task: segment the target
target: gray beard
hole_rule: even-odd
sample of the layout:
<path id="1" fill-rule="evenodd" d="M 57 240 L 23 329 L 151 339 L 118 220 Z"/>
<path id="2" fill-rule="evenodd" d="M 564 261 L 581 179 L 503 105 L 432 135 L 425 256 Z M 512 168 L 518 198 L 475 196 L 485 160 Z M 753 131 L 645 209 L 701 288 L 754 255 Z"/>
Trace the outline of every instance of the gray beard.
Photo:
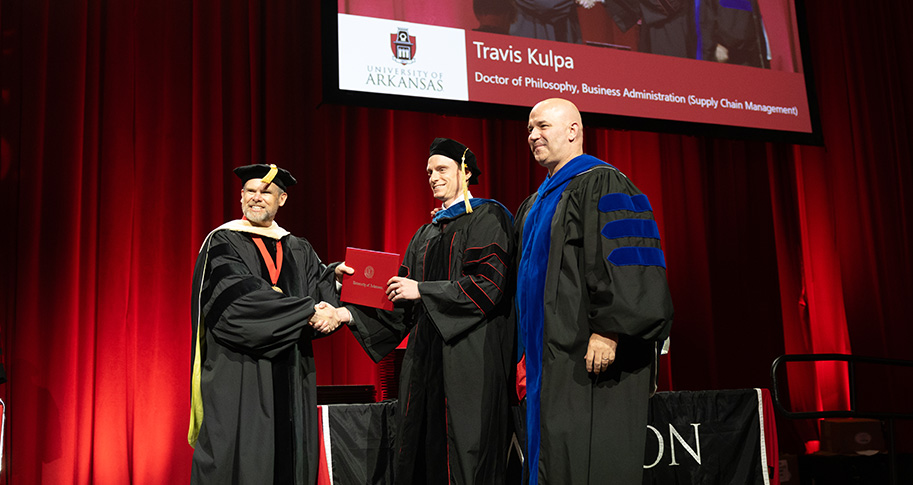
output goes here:
<path id="1" fill-rule="evenodd" d="M 243 212 L 245 217 L 249 222 L 253 223 L 262 224 L 266 224 L 266 222 L 271 222 L 275 215 L 275 214 L 267 211 L 256 214 L 253 214 L 250 210 L 246 208 Z"/>

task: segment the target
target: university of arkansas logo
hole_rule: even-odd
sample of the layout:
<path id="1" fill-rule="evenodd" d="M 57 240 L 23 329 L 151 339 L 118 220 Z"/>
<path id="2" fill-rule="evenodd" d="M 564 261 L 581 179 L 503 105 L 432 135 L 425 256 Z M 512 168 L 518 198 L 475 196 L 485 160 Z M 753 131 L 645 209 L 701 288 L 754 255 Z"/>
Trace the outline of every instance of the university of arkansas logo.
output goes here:
<path id="1" fill-rule="evenodd" d="M 414 62 L 414 58 L 416 50 L 416 36 L 410 36 L 407 29 L 400 27 L 396 33 L 391 34 L 391 49 L 394 55 L 393 59 L 398 62 L 404 65 Z"/>

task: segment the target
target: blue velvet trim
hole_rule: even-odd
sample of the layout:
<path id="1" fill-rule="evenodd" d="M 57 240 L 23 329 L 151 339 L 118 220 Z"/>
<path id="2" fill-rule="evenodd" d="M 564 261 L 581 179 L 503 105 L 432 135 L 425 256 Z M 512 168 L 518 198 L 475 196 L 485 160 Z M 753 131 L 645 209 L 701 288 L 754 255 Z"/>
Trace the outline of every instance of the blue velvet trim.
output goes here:
<path id="1" fill-rule="evenodd" d="M 737 9 L 752 12 L 752 5 L 750 0 L 720 0 L 719 5 L 723 7 Z"/>
<path id="2" fill-rule="evenodd" d="M 620 220 L 611 221 L 606 224 L 600 234 L 609 239 L 614 239 L 628 237 L 638 237 L 645 238 L 660 239 L 658 228 L 655 221 L 646 219 L 618 219 Z"/>
<path id="3" fill-rule="evenodd" d="M 432 222 L 436 223 L 444 219 L 452 219 L 460 216 L 466 213 L 465 202 L 461 201 L 450 206 L 448 209 L 437 212 L 433 218 Z M 500 205 L 510 217 L 511 222 L 513 221 L 513 217 L 510 211 L 499 202 L 493 199 L 475 198 L 470 198 L 470 206 L 474 209 L 479 206 L 486 203 L 494 203 Z"/>
<path id="4" fill-rule="evenodd" d="M 633 265 L 648 266 L 658 266 L 665 269 L 666 267 L 663 251 L 659 248 L 643 247 L 620 247 L 613 250 L 607 258 L 610 262 L 617 266 L 629 266 Z"/>
<path id="5" fill-rule="evenodd" d="M 598 204 L 598 210 L 604 213 L 621 210 L 625 210 L 635 212 L 647 212 L 652 211 L 651 205 L 646 195 L 640 194 L 632 196 L 622 193 L 611 193 L 601 197 Z"/>
<path id="6" fill-rule="evenodd" d="M 580 155 L 570 161 L 556 173 L 546 179 L 538 190 L 538 196 L 527 214 L 522 237 L 522 252 L 518 269 L 517 290 L 518 332 L 525 342 L 527 373 L 527 461 L 530 472 L 529 485 L 536 485 L 538 480 L 538 468 L 540 441 L 540 423 L 541 383 L 544 331 L 544 285 L 548 267 L 551 237 L 551 224 L 563 192 L 574 177 L 596 166 L 609 164 L 588 155 Z"/>

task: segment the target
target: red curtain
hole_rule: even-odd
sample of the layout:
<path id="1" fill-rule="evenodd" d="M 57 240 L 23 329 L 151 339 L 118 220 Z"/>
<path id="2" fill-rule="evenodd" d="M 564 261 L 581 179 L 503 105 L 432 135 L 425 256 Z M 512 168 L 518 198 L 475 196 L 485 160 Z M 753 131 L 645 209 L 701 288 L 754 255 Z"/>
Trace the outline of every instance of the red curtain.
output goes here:
<path id="1" fill-rule="evenodd" d="M 514 211 L 545 175 L 529 157 L 523 120 L 491 120 L 321 104 L 318 2 L 208 2 L 8 1 L 0 3 L 0 176 L 7 226 L 0 241 L 0 327 L 4 364 L 10 381 L 0 387 L 9 409 L 2 478 L 17 483 L 182 483 L 188 478 L 191 450 L 185 442 L 189 403 L 190 277 L 198 247 L 210 229 L 239 215 L 239 183 L 229 169 L 252 162 L 278 163 L 300 178 L 278 218 L 282 226 L 309 239 L 326 261 L 340 260 L 347 245 L 400 252 L 435 205 L 424 174 L 428 145 L 435 135 L 457 138 L 477 152 L 484 173 L 473 195 L 497 198 Z M 676 311 L 672 352 L 663 365 L 665 389 L 719 389 L 769 386 L 770 361 L 784 352 L 851 352 L 864 355 L 911 359 L 913 292 L 913 168 L 911 162 L 913 72 L 904 49 L 912 43 L 913 8 L 909 3 L 806 0 L 813 68 L 824 129 L 824 148 L 587 128 L 587 151 L 618 166 L 651 198 L 663 236 Z M 378 370 L 344 330 L 315 344 L 320 384 L 376 384 Z M 806 409 L 846 406 L 846 375 L 838 365 L 790 370 L 790 399 Z M 863 391 L 881 392 L 899 406 L 911 401 L 909 387 L 878 380 L 863 382 Z M 812 428 L 793 430 L 796 442 L 814 438 Z"/>

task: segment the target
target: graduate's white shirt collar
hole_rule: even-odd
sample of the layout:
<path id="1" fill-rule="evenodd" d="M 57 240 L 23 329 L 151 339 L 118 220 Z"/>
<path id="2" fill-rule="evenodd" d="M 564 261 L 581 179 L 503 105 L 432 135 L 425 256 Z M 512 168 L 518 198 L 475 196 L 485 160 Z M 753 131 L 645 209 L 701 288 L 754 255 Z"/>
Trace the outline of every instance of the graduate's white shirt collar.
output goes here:
<path id="1" fill-rule="evenodd" d="M 452 206 L 463 201 L 464 201 L 464 197 L 462 193 L 462 191 L 460 194 L 451 204 L 447 205 L 442 204 L 442 209 L 447 209 Z M 470 199 L 473 198 L 472 194 L 467 189 L 467 193 Z"/>

